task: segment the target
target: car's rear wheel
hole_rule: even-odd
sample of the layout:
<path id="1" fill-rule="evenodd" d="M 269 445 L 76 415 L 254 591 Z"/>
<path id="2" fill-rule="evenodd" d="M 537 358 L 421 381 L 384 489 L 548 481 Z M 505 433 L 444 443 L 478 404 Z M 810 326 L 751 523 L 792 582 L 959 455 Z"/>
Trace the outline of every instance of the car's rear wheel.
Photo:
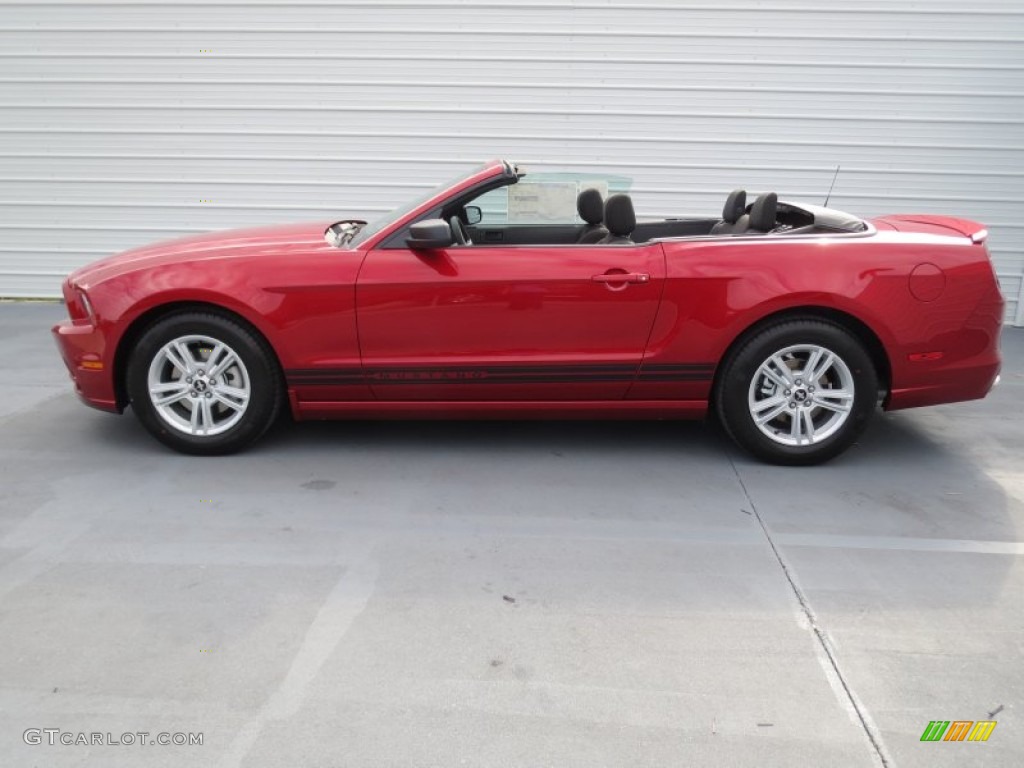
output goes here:
<path id="1" fill-rule="evenodd" d="M 815 464 L 833 458 L 851 445 L 866 426 L 877 405 L 878 381 L 871 357 L 856 338 L 840 326 L 824 321 L 807 319 L 782 321 L 767 327 L 745 342 L 725 363 L 717 394 L 718 413 L 723 425 L 735 442 L 756 456 L 772 463 L 791 465 Z"/>
<path id="2" fill-rule="evenodd" d="M 162 442 L 184 453 L 207 455 L 224 454 L 240 450 L 261 436 L 273 422 L 279 412 L 282 391 L 275 359 L 263 339 L 241 323 L 221 315 L 203 312 L 184 312 L 161 319 L 143 333 L 130 358 L 127 370 L 127 388 L 133 409 L 145 428 Z"/>

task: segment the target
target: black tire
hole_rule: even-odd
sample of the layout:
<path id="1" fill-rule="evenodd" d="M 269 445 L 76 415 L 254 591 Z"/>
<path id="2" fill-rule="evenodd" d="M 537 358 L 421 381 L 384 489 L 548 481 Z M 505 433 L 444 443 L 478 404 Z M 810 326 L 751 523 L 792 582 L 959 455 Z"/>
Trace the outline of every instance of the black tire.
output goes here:
<path id="1" fill-rule="evenodd" d="M 129 359 L 126 375 L 127 390 L 133 409 L 141 423 L 154 437 L 179 452 L 196 455 L 222 455 L 239 451 L 257 440 L 274 422 L 280 412 L 283 395 L 282 379 L 275 355 L 263 338 L 242 322 L 212 312 L 186 311 L 162 318 L 147 329 L 140 337 Z M 238 382 L 225 378 L 243 370 L 249 390 L 246 405 L 233 411 L 213 400 L 211 407 L 226 415 L 217 427 L 225 430 L 215 434 L 190 434 L 172 425 L 173 416 L 163 416 L 151 398 L 149 380 L 151 365 L 170 371 L 172 376 L 185 377 L 169 364 L 156 362 L 163 348 L 173 340 L 193 336 L 205 337 L 221 343 L 235 353 L 242 364 L 222 375 L 221 385 Z M 199 392 L 182 398 L 178 406 L 184 419 L 192 411 Z M 200 361 L 205 348 L 202 342 L 191 342 Z M 215 388 L 216 378 L 203 385 L 204 391 Z"/>
<path id="2" fill-rule="evenodd" d="M 769 325 L 738 346 L 725 360 L 716 390 L 717 411 L 723 427 L 736 444 L 766 462 L 783 465 L 809 465 L 825 462 L 847 449 L 863 431 L 877 407 L 878 377 L 870 356 L 859 341 L 844 328 L 834 323 L 815 319 L 789 319 Z M 784 390 L 761 374 L 761 367 L 773 354 L 802 345 L 818 347 L 834 354 L 846 368 L 841 370 L 838 364 L 816 383 L 817 397 L 830 398 L 830 392 L 846 389 L 833 384 L 847 374 L 852 378 L 853 398 L 845 418 L 831 410 L 813 405 L 815 394 L 808 394 L 809 386 L 801 380 L 801 387 Z M 793 439 L 785 430 L 785 425 L 811 431 L 804 421 L 796 425 L 790 411 L 797 414 L 802 407 L 806 409 L 812 428 L 822 424 L 820 440 L 803 444 L 784 444 L 780 441 Z M 749 399 L 753 390 L 762 405 L 781 398 L 790 401 L 764 409 L 765 418 L 782 406 L 787 409 L 761 427 L 755 422 Z M 787 353 L 786 361 L 794 378 L 800 365 L 809 361 L 798 349 Z"/>

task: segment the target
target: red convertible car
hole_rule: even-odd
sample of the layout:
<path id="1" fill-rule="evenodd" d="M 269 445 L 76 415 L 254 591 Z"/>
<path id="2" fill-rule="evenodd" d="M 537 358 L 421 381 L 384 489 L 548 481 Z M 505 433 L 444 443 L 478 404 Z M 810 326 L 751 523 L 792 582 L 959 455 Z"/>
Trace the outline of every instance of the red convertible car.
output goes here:
<path id="1" fill-rule="evenodd" d="M 52 329 L 80 397 L 91 406 L 120 414 L 129 404 L 150 433 L 174 449 L 200 455 L 240 450 L 261 436 L 285 407 L 296 419 L 410 417 L 563 417 L 700 418 L 713 410 L 735 442 L 766 461 L 808 465 L 831 458 L 852 444 L 877 408 L 896 409 L 982 398 L 998 380 L 998 337 L 1004 309 L 980 224 L 942 215 L 896 215 L 867 220 L 824 207 L 781 201 L 769 192 L 748 203 L 741 189 L 730 194 L 721 216 L 637 220 L 629 195 L 591 179 L 537 183 L 509 162 L 494 161 L 377 220 L 306 223 L 194 236 L 117 254 L 73 272 L 62 286 L 70 318 Z"/>

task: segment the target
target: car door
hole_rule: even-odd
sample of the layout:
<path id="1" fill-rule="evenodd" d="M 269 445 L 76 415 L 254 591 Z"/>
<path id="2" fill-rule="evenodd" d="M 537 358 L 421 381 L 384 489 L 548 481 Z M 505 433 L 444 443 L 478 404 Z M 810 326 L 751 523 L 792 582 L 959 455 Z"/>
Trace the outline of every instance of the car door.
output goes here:
<path id="1" fill-rule="evenodd" d="M 365 258 L 355 287 L 362 364 L 374 395 L 381 400 L 607 400 L 623 398 L 639 366 L 658 306 L 665 275 L 665 261 L 661 244 L 634 245 L 461 246 L 425 251 L 399 247 L 374 249 Z"/>

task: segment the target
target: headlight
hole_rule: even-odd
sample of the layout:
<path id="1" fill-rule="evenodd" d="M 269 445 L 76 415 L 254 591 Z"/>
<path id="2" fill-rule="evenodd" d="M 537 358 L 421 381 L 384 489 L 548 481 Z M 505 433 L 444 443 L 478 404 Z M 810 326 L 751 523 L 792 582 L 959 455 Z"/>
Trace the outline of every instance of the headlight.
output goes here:
<path id="1" fill-rule="evenodd" d="M 91 323 L 95 324 L 95 314 L 92 306 L 87 294 L 81 289 L 75 289 L 86 314 L 86 316 Z"/>
<path id="2" fill-rule="evenodd" d="M 85 291 L 80 287 L 65 283 L 63 290 L 65 300 L 70 318 L 74 321 L 86 321 L 95 324 L 95 314 L 91 303 Z"/>

